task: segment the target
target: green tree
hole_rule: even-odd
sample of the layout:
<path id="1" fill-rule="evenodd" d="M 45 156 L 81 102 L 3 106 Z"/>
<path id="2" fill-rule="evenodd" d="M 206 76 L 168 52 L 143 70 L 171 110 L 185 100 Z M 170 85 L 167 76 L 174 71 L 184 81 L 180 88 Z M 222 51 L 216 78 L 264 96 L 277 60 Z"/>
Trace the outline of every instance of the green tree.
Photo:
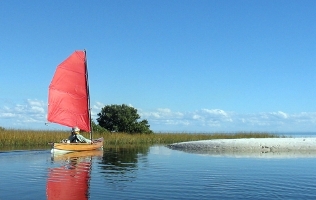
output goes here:
<path id="1" fill-rule="evenodd" d="M 93 132 L 103 133 L 110 132 L 108 130 L 104 128 L 99 125 L 97 125 L 92 119 L 91 122 Z"/>
<path id="2" fill-rule="evenodd" d="M 100 126 L 112 132 L 117 132 L 132 133 L 130 134 L 137 133 L 151 133 L 153 132 L 149 129 L 150 125 L 149 125 L 147 120 L 145 120 L 139 121 L 140 117 L 135 108 L 123 104 L 121 105 L 108 105 L 103 108 L 102 109 L 100 113 L 98 113 L 99 118 L 97 118 L 97 120 Z"/>

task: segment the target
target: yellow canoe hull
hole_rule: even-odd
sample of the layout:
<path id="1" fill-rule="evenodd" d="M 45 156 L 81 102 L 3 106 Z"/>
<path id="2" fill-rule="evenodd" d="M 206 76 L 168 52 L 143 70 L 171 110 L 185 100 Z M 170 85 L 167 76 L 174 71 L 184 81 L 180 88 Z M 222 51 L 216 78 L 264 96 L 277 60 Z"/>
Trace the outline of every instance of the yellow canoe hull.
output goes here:
<path id="1" fill-rule="evenodd" d="M 70 151 L 90 151 L 99 149 L 103 147 L 103 138 L 99 138 L 98 141 L 91 144 L 87 143 L 54 143 L 53 145 L 53 149 L 59 150 Z"/>
<path id="2" fill-rule="evenodd" d="M 103 150 L 101 149 L 97 150 L 87 151 L 62 151 L 58 150 L 53 153 L 52 156 L 52 160 L 57 161 L 71 160 L 75 158 L 76 159 L 84 159 L 94 157 L 103 157 Z"/>

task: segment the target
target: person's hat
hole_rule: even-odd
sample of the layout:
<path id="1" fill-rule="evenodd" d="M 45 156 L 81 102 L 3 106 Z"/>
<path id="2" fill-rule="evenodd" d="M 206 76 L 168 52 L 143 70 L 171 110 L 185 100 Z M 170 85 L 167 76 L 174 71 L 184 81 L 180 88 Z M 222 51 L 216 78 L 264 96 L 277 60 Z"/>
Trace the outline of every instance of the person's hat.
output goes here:
<path id="1" fill-rule="evenodd" d="M 81 130 L 77 127 L 73 127 L 72 130 L 74 132 L 79 132 Z"/>

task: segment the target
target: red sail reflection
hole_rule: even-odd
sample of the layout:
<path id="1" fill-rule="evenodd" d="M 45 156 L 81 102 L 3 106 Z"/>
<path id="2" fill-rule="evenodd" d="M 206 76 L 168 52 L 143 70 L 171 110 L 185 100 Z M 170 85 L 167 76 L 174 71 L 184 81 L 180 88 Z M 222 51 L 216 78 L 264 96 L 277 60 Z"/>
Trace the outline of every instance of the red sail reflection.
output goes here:
<path id="1" fill-rule="evenodd" d="M 69 162 L 61 167 L 49 169 L 49 173 L 47 183 L 47 200 L 61 200 L 65 199 L 70 200 L 76 199 L 77 200 L 85 200 L 89 198 L 89 185 L 91 168 L 92 160 L 92 156 L 102 156 L 104 151 L 91 151 L 87 152 L 76 152 L 57 157 L 54 157 L 54 161 L 61 160 L 66 160 Z"/>

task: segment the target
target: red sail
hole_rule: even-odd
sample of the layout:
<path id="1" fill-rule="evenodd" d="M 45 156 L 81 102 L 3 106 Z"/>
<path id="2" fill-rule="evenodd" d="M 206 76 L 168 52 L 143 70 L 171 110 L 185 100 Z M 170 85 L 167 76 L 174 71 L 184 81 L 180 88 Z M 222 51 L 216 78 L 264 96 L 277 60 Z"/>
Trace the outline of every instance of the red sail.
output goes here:
<path id="1" fill-rule="evenodd" d="M 82 130 L 86 131 L 90 131 L 90 121 L 88 91 L 87 77 L 86 56 L 85 51 L 75 51 L 75 52 L 59 65 L 58 65 L 54 76 L 49 87 L 48 104 L 48 121 L 71 127 L 78 126 Z"/>

